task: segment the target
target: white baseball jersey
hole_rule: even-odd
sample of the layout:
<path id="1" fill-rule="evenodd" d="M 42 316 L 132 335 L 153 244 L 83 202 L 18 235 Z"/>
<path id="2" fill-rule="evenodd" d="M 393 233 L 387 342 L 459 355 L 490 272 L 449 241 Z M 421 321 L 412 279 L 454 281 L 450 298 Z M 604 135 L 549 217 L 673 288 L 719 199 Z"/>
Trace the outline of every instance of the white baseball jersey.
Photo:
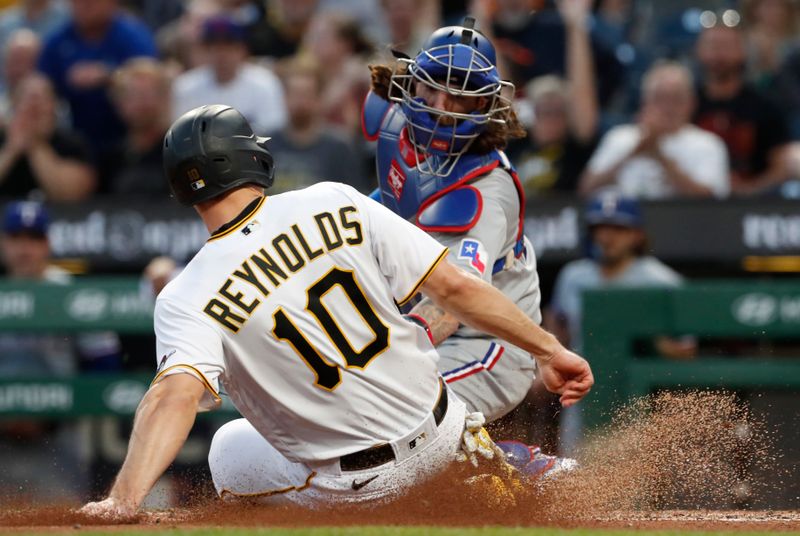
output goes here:
<path id="1" fill-rule="evenodd" d="M 410 299 L 449 250 L 423 232 L 349 186 L 325 182 L 315 186 L 254 201 L 237 218 L 213 234 L 181 274 L 161 292 L 154 313 L 160 376 L 188 372 L 203 380 L 209 392 L 201 410 L 217 404 L 220 380 L 235 406 L 271 444 L 290 460 L 304 462 L 326 460 L 388 442 L 409 432 L 431 413 L 440 391 L 435 351 L 422 328 L 404 319 L 396 306 Z"/>

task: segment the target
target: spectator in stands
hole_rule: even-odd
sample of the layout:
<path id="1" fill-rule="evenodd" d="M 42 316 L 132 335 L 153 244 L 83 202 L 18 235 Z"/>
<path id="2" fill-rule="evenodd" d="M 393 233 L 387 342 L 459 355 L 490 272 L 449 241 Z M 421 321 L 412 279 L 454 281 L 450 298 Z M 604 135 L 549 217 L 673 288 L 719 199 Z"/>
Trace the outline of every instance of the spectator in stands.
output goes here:
<path id="1" fill-rule="evenodd" d="M 388 38 L 388 43 L 392 49 L 397 50 L 412 56 L 418 53 L 427 37 L 440 25 L 437 3 L 431 0 L 382 0 L 389 31 Z M 457 21 L 459 25 L 462 21 Z"/>
<path id="2" fill-rule="evenodd" d="M 171 80 L 164 66 L 156 60 L 149 58 L 135 58 L 125 63 L 112 77 L 111 93 L 114 104 L 127 129 L 126 139 L 115 149 L 111 151 L 101 167 L 101 175 L 104 189 L 114 194 L 131 194 L 163 197 L 169 190 L 163 175 L 162 150 L 163 138 L 170 124 Z"/>
<path id="3" fill-rule="evenodd" d="M 544 326 L 550 331 L 566 346 L 576 351 L 582 351 L 582 295 L 585 290 L 609 288 L 660 287 L 676 287 L 682 285 L 682 277 L 655 257 L 646 254 L 646 238 L 640 206 L 635 200 L 608 193 L 591 199 L 584 216 L 588 227 L 589 257 L 569 262 L 558 274 L 550 304 L 544 311 Z M 684 359 L 693 357 L 696 353 L 696 341 L 692 338 L 658 337 L 654 342 L 657 351 L 664 356 Z M 580 416 L 577 410 L 572 410 L 562 420 L 561 443 L 562 452 L 571 452 L 579 436 Z"/>
<path id="4" fill-rule="evenodd" d="M 348 143 L 324 124 L 321 112 L 321 97 L 324 91 L 323 81 L 319 67 L 309 60 L 298 60 L 288 63 L 283 74 L 283 82 L 286 90 L 289 119 L 287 127 L 273 136 L 268 146 L 275 158 L 277 179 L 273 187 L 282 190 L 297 189 L 327 180 L 344 182 L 365 193 L 375 186 L 367 183 L 362 162 Z"/>
<path id="5" fill-rule="evenodd" d="M 493 14 L 491 30 L 494 35 L 499 53 L 508 66 L 512 80 L 519 87 L 523 87 L 530 79 L 549 74 L 564 75 L 566 70 L 566 53 L 565 24 L 558 10 L 543 0 L 498 0 Z M 620 64 L 612 52 L 597 40 L 593 40 L 591 45 L 600 101 L 605 104 L 614 93 L 619 85 L 623 72 Z M 566 4 L 568 10 L 577 6 L 583 9 L 590 9 L 592 0 L 559 0 L 559 4 Z"/>
<path id="6" fill-rule="evenodd" d="M 754 194 L 777 189 L 788 178 L 787 165 L 787 152 L 789 137 L 788 125 L 781 111 L 745 81 L 745 69 L 746 55 L 744 38 L 739 28 L 719 24 L 702 31 L 697 44 L 696 53 L 702 76 L 694 122 L 702 128 L 718 135 L 726 142 L 730 158 L 731 174 L 731 189 L 734 194 Z"/>
<path id="7" fill-rule="evenodd" d="M 320 69 L 323 80 L 323 88 L 320 111 L 326 122 L 341 128 L 347 134 L 357 138 L 360 134 L 361 107 L 370 87 L 370 78 L 367 63 L 374 50 L 372 44 L 363 34 L 356 20 L 333 13 L 321 13 L 314 18 L 305 39 L 303 49 L 313 57 Z"/>
<path id="8" fill-rule="evenodd" d="M 0 488 L 13 491 L 20 500 L 27 496 L 41 500 L 78 501 L 85 495 L 88 485 L 77 426 L 69 423 L 4 419 L 0 425 Z M 74 375 L 80 370 L 101 371 L 119 367 L 120 343 L 115 333 L 84 333 L 74 337 L 40 332 L 22 333 L 2 332 L 0 336 L 0 376 L 4 378 L 50 379 Z M 12 202 L 6 206 L 3 216 L 0 249 L 8 280 L 42 282 L 61 285 L 69 284 L 70 274 L 50 264 L 50 249 L 47 236 L 49 216 L 43 205 L 33 202 Z"/>
<path id="9" fill-rule="evenodd" d="M 2 232 L 2 258 L 8 278 L 19 280 L 41 280 L 63 284 L 69 280 L 69 274 L 60 268 L 50 264 L 50 249 L 47 235 L 50 219 L 47 209 L 40 202 L 12 202 L 5 207 Z M 55 362 L 52 367 L 71 367 L 75 365 L 68 362 Z M 74 372 L 74 369 L 64 369 L 65 371 Z"/>
<path id="10" fill-rule="evenodd" d="M 609 48 L 614 50 L 619 46 L 629 42 L 632 31 L 632 27 L 636 21 L 636 17 L 632 0 L 599 0 L 596 4 L 596 8 L 593 29 L 599 40 Z"/>
<path id="11" fill-rule="evenodd" d="M 298 52 L 309 25 L 318 7 L 318 0 L 274 0 L 268 3 L 268 10 L 260 20 L 248 25 L 247 42 L 251 53 L 256 56 L 265 56 L 278 59 L 291 57 Z M 256 3 L 246 0 L 222 0 L 224 5 L 230 5 Z"/>
<path id="12" fill-rule="evenodd" d="M 528 137 L 509 148 L 509 153 L 516 153 L 511 159 L 516 162 L 519 176 L 527 195 L 534 196 L 550 191 L 573 192 L 577 190 L 578 180 L 595 147 L 599 117 L 596 90 L 587 24 L 589 4 L 561 4 L 567 31 L 567 81 L 555 75 L 542 76 L 530 82 L 526 89 L 527 98 L 533 112 L 533 125 L 529 128 Z"/>
<path id="13" fill-rule="evenodd" d="M 0 334 L 0 376 L 9 372 L 8 366 L 40 367 L 42 373 L 48 372 L 60 375 L 74 374 L 79 369 L 97 371 L 115 370 L 119 367 L 120 347 L 117 335 L 111 332 L 86 332 L 73 337 L 58 336 L 48 343 L 44 342 L 49 336 L 37 333 L 25 338 L 17 334 Z M 19 281 L 38 281 L 59 284 L 69 284 L 73 278 L 68 272 L 52 264 L 48 233 L 50 222 L 49 212 L 42 203 L 31 201 L 18 201 L 7 204 L 4 211 L 0 241 L 0 251 L 7 278 Z M 26 363 L 11 364 L 9 349 L 15 345 L 8 343 L 7 337 L 28 340 L 30 344 L 19 344 L 14 350 L 21 352 L 28 348 L 37 348 L 43 351 L 41 355 L 31 355 Z M 79 359 L 48 354 L 46 349 L 67 348 L 71 346 Z"/>
<path id="14" fill-rule="evenodd" d="M 11 104 L 10 100 L 18 85 L 25 78 L 35 72 L 38 59 L 41 49 L 41 42 L 39 38 L 33 31 L 26 29 L 21 29 L 14 32 L 8 39 L 3 54 L 2 74 L 3 84 L 3 90 L 0 105 L 0 116 L 4 125 L 10 111 Z"/>
<path id="15" fill-rule="evenodd" d="M 186 9 L 186 3 L 192 3 L 185 0 L 139 0 L 133 3 L 137 4 L 135 11 L 140 19 L 152 30 L 156 32 L 161 28 L 182 16 Z"/>
<path id="16" fill-rule="evenodd" d="M 74 128 L 86 138 L 96 155 L 118 143 L 124 136 L 124 126 L 114 110 L 107 93 L 107 85 L 113 70 L 132 57 L 157 55 L 151 32 L 138 21 L 123 13 L 116 0 L 71 0 L 72 14 L 70 20 L 47 39 L 39 61 L 39 69 L 49 76 L 54 83 L 57 93 L 67 101 L 70 107 Z"/>
<path id="17" fill-rule="evenodd" d="M 589 162 L 580 184 L 580 193 L 591 194 L 603 188 L 613 188 L 623 195 L 638 198 L 661 199 L 680 196 L 703 197 L 725 197 L 729 192 L 729 178 L 728 161 L 724 144 L 718 137 L 691 124 L 691 119 L 695 104 L 694 88 L 690 71 L 679 64 L 667 62 L 655 65 L 647 72 L 642 83 L 642 103 L 637 124 L 620 125 L 612 129 L 603 137 L 598 148 Z"/>
<path id="18" fill-rule="evenodd" d="M 217 16 L 207 20 L 203 27 L 203 42 L 206 49 L 208 64 L 191 70 L 179 76 L 174 83 L 172 113 L 174 119 L 191 109 L 206 104 L 225 104 L 236 108 L 248 119 L 254 130 L 261 135 L 275 132 L 286 124 L 286 107 L 283 90 L 278 77 L 266 68 L 249 62 L 249 55 L 245 40 L 244 28 L 227 16 Z"/>
<path id="19" fill-rule="evenodd" d="M 220 10 L 218 15 L 223 14 L 242 26 L 245 36 L 245 41 L 251 54 L 259 56 L 261 52 L 260 48 L 264 40 L 272 32 L 267 15 L 267 3 L 259 0 L 216 0 Z"/>
<path id="20" fill-rule="evenodd" d="M 350 19 L 355 19 L 357 25 L 372 42 L 383 42 L 387 40 L 388 29 L 384 7 L 380 1 L 372 0 L 320 0 L 317 11 L 321 13 L 334 13 Z M 417 24 L 421 24 L 419 18 L 422 14 L 417 11 L 418 19 Z"/>
<path id="21" fill-rule="evenodd" d="M 800 29 L 800 13 L 796 0 L 741 0 L 747 58 L 747 78 L 757 89 L 770 93 L 774 86 L 775 78 L 788 53 L 798 42 L 798 33 Z"/>
<path id="22" fill-rule="evenodd" d="M 591 199 L 584 214 L 588 230 L 589 257 L 569 262 L 563 268 L 557 276 L 552 299 L 545 316 L 545 323 L 561 341 L 577 351 L 582 348 L 581 327 L 581 295 L 584 290 L 597 288 L 618 287 L 662 286 L 675 287 L 681 284 L 682 278 L 673 270 L 654 257 L 646 254 L 646 238 L 643 219 L 638 201 L 611 193 L 607 193 Z M 665 348 L 668 354 L 681 354 L 685 348 L 678 346 L 673 352 L 671 348 Z"/>
<path id="23" fill-rule="evenodd" d="M 50 201 L 79 201 L 87 198 L 96 188 L 96 176 L 91 166 L 87 147 L 81 138 L 73 132 L 63 130 L 57 126 L 56 97 L 49 81 L 43 75 L 33 74 L 20 83 L 12 97 L 12 114 L 7 127 L 0 135 L 0 195 L 20 197 L 39 191 Z"/>
<path id="24" fill-rule="evenodd" d="M 158 31 L 157 36 L 158 45 L 165 59 L 176 73 L 195 68 L 207 63 L 205 47 L 202 46 L 202 40 L 203 26 L 206 20 L 221 13 L 221 8 L 216 0 L 193 0 L 185 6 L 185 12 L 177 19 L 166 25 Z"/>
<path id="25" fill-rule="evenodd" d="M 23 29 L 31 30 L 42 39 L 67 21 L 69 14 L 68 9 L 63 0 L 20 0 L 16 6 L 10 7 L 0 13 L 0 49 L 5 48 L 7 42 L 11 35 L 17 31 Z"/>

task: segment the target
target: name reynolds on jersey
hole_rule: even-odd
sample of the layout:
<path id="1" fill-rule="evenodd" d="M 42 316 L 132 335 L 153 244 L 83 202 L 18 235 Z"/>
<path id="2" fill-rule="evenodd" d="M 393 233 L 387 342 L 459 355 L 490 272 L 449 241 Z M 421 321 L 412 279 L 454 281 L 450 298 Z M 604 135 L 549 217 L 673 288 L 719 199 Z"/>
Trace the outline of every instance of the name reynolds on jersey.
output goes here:
<path id="1" fill-rule="evenodd" d="M 219 297 L 212 298 L 204 308 L 204 312 L 227 329 L 237 332 L 262 301 L 258 298 L 248 299 L 244 293 L 231 288 L 235 280 L 243 281 L 255 288 L 264 298 L 270 295 L 270 289 L 276 289 L 293 274 L 301 270 L 308 264 L 323 255 L 346 245 L 355 246 L 363 243 L 363 232 L 357 209 L 353 206 L 345 206 L 336 211 L 319 213 L 313 216 L 314 224 L 309 224 L 318 240 L 309 240 L 298 225 L 294 224 L 286 231 L 279 234 L 272 239 L 268 247 L 262 247 L 245 259 L 241 264 L 222 284 L 218 291 Z"/>

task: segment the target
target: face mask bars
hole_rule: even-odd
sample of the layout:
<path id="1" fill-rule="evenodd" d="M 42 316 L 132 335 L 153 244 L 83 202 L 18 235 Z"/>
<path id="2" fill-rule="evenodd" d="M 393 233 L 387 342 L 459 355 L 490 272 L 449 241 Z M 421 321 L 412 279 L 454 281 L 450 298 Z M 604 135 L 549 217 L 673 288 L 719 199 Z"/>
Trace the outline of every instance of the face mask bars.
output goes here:
<path id="1" fill-rule="evenodd" d="M 469 50 L 468 68 L 455 67 L 457 46 L 451 44 L 432 48 L 421 53 L 416 59 L 399 58 L 397 66 L 391 80 L 389 99 L 402 105 L 407 116 L 409 141 L 414 145 L 417 167 L 421 172 L 441 177 L 449 176 L 458 161 L 489 123 L 505 124 L 510 112 L 514 86 L 509 81 L 491 80 L 476 89 L 474 81 L 493 77 L 494 68 L 485 56 L 473 49 Z M 431 88 L 458 97 L 488 98 L 488 102 L 483 111 L 464 113 L 444 111 L 432 107 L 415 95 L 415 86 L 419 82 Z"/>

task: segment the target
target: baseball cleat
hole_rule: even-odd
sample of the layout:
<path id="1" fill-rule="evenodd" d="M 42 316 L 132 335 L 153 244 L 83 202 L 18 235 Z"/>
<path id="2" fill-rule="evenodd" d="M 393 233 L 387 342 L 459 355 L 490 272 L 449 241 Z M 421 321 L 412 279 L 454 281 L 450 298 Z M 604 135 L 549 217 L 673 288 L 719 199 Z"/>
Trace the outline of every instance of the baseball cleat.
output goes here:
<path id="1" fill-rule="evenodd" d="M 495 444 L 506 454 L 506 461 L 530 481 L 543 481 L 556 478 L 562 474 L 577 468 L 579 463 L 574 459 L 544 454 L 538 446 L 530 446 L 518 441 L 500 441 Z"/>

